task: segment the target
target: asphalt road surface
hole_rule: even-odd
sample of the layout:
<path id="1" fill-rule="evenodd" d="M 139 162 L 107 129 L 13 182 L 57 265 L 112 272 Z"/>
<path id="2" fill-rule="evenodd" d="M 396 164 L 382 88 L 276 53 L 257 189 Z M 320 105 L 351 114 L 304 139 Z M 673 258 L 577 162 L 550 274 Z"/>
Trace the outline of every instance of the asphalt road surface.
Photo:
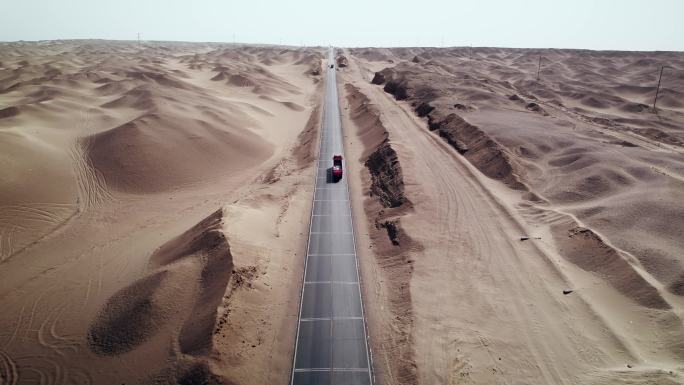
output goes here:
<path id="1" fill-rule="evenodd" d="M 317 175 L 306 260 L 291 384 L 296 385 L 320 384 L 341 385 L 370 385 L 372 381 L 368 348 L 357 264 L 357 260 L 346 171 L 340 181 L 333 180 L 331 173 L 333 154 L 343 154 L 343 145 L 340 121 L 336 80 L 336 69 L 329 66 L 334 63 L 333 51 L 331 47 L 326 72 L 326 89 L 319 159 L 317 166 Z"/>

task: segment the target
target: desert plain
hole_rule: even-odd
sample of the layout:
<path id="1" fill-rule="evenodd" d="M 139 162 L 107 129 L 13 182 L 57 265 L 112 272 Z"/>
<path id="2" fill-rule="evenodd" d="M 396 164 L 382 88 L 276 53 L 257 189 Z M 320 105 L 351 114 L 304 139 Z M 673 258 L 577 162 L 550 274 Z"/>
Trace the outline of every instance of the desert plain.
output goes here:
<path id="1" fill-rule="evenodd" d="M 684 384 L 684 53 L 464 47 L 460 48 L 342 48 L 334 53 L 365 311 L 376 384 Z M 328 48 L 204 43 L 75 40 L 0 43 L 0 384 L 289 384 L 313 191 Z M 652 105 L 662 64 L 665 68 L 655 110 Z"/>

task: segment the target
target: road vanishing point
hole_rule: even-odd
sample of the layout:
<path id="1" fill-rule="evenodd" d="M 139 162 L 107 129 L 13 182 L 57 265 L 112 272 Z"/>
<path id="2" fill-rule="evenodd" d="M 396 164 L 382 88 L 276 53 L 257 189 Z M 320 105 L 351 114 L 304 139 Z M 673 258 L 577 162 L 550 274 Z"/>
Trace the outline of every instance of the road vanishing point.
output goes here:
<path id="1" fill-rule="evenodd" d="M 339 181 L 333 180 L 331 172 L 333 154 L 344 154 L 336 78 L 336 68 L 332 46 L 328 54 L 328 64 L 326 68 L 326 89 L 314 194 L 296 339 L 291 385 L 372 385 L 372 377 L 367 335 L 360 286 L 351 206 L 346 171 Z"/>

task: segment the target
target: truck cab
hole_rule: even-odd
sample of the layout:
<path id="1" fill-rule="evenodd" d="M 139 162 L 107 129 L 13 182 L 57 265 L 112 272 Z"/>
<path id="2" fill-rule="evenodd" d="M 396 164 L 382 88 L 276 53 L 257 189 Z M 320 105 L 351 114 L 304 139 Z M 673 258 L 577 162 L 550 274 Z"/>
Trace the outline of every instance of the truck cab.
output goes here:
<path id="1" fill-rule="evenodd" d="M 339 181 L 342 177 L 343 176 L 342 155 L 334 155 L 333 158 L 332 177 L 335 182 Z"/>

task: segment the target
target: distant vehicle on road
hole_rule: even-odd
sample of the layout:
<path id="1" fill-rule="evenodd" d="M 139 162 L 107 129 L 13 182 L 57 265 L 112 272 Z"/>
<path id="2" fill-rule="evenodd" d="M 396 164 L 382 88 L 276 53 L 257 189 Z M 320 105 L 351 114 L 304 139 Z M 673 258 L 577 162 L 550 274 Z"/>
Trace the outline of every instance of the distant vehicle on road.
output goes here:
<path id="1" fill-rule="evenodd" d="M 334 181 L 336 182 L 340 180 L 343 175 L 342 158 L 343 160 L 342 155 L 334 155 L 333 158 L 332 176 Z"/>
<path id="2" fill-rule="evenodd" d="M 334 68 L 334 64 L 330 64 L 330 68 Z"/>

